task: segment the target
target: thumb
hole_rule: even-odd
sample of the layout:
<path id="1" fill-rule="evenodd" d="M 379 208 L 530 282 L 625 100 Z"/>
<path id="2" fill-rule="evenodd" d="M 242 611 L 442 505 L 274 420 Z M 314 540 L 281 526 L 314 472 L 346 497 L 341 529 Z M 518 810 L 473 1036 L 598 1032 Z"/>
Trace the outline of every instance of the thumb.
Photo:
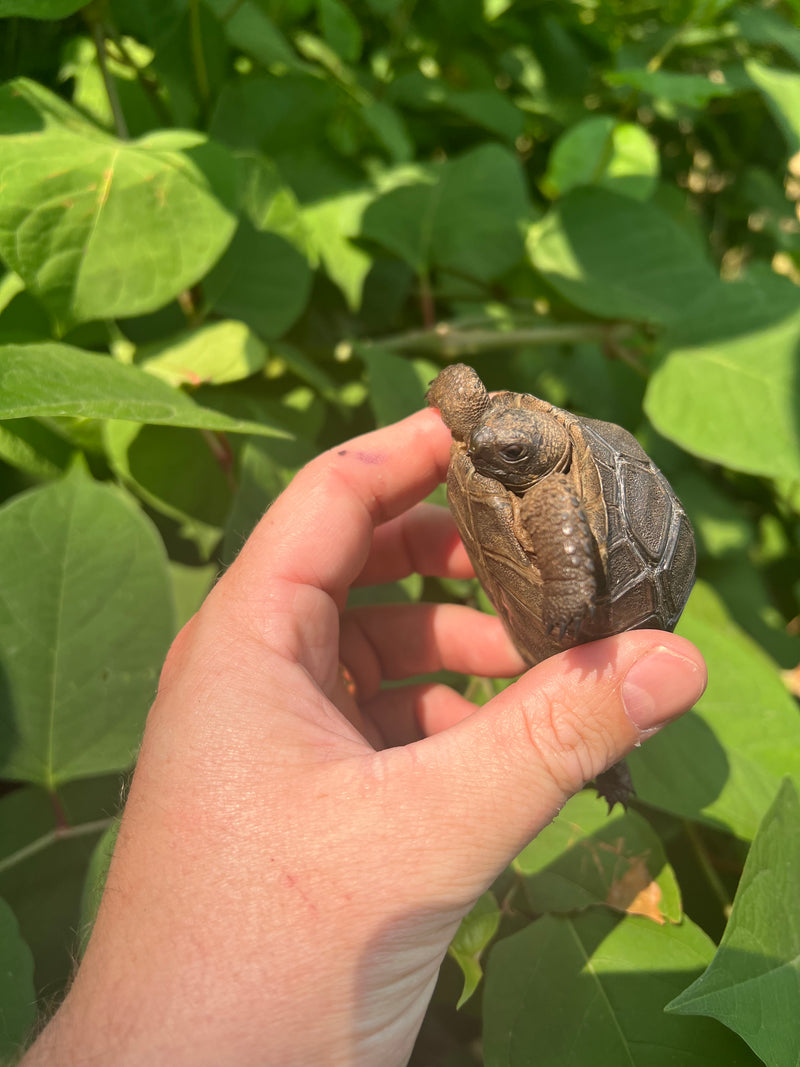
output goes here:
<path id="1" fill-rule="evenodd" d="M 701 655 L 690 642 L 673 634 L 657 631 L 634 631 L 572 649 L 544 661 L 460 723 L 419 743 L 419 791 L 426 796 L 430 833 L 442 832 L 441 848 L 469 867 L 454 874 L 491 880 L 558 812 L 569 797 L 665 724 L 690 708 L 706 687 L 706 669 Z"/>

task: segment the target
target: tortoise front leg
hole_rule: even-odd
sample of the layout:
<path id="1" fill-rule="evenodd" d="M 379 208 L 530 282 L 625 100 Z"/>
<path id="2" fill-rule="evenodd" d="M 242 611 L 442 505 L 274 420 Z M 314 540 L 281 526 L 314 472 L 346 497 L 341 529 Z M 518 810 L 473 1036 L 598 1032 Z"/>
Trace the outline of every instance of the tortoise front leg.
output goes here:
<path id="1" fill-rule="evenodd" d="M 552 474 L 535 485 L 523 495 L 520 511 L 522 544 L 533 556 L 542 576 L 542 621 L 548 633 L 558 628 L 558 638 L 562 643 L 569 627 L 574 626 L 574 638 L 578 638 L 583 619 L 593 616 L 600 582 L 599 558 L 587 519 L 569 478 L 562 474 Z M 610 812 L 618 802 L 625 808 L 634 793 L 629 770 L 625 761 L 621 761 L 596 777 L 595 784 L 599 796 L 606 800 Z"/>
<path id="2" fill-rule="evenodd" d="M 594 614 L 599 584 L 599 560 L 589 524 L 571 480 L 565 474 L 553 473 L 527 490 L 521 500 L 520 517 L 522 526 L 520 541 L 533 557 L 542 579 L 542 622 L 547 633 L 558 631 L 558 641 L 562 642 L 571 626 L 576 640 L 583 621 Z"/>

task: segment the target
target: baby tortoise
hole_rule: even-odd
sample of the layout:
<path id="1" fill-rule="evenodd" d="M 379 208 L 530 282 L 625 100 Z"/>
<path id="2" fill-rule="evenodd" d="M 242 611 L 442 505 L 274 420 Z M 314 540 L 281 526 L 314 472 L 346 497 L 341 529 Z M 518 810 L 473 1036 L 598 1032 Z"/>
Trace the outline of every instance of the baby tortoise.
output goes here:
<path id="1" fill-rule="evenodd" d="M 464 364 L 445 367 L 429 388 L 428 402 L 439 410 L 454 439 L 446 483 L 450 508 L 479 579 L 526 662 L 531 665 L 574 645 L 636 628 L 674 629 L 693 586 L 696 554 L 692 526 L 668 482 L 631 434 L 615 424 L 579 417 L 526 393 L 502 392 L 490 396 L 476 372 Z M 610 803 L 625 802 L 633 792 L 627 767 L 619 763 L 597 779 L 598 790 Z"/>

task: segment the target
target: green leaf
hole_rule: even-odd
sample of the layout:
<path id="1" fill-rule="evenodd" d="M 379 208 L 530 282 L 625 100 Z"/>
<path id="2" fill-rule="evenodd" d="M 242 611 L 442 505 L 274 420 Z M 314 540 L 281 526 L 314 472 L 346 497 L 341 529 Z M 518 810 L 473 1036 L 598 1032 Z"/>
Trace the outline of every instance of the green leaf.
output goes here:
<path id="1" fill-rule="evenodd" d="M 44 20 L 53 20 L 65 18 L 77 11 L 85 5 L 85 0 L 0 0 L 0 18 L 17 16 L 25 18 Z"/>
<path id="2" fill-rule="evenodd" d="M 23 281 L 19 276 L 8 270 L 0 279 L 0 314 L 4 311 L 14 299 L 18 295 L 26 289 Z"/>
<path id="3" fill-rule="evenodd" d="M 80 933 L 79 955 L 83 955 L 92 930 L 105 886 L 107 876 L 118 834 L 121 817 L 117 817 L 99 839 L 92 853 L 86 875 L 81 902 Z"/>
<path id="4" fill-rule="evenodd" d="M 628 758 L 638 796 L 647 803 L 680 816 L 726 829 L 747 841 L 753 837 L 785 773 L 800 783 L 800 718 L 773 662 L 731 622 L 720 602 L 704 583 L 697 583 L 677 630 L 698 645 L 709 666 L 709 686 L 695 709 L 651 739 Z"/>
<path id="5" fill-rule="evenodd" d="M 664 339 L 667 356 L 649 380 L 644 409 L 658 431 L 694 454 L 742 471 L 773 477 L 800 478 L 800 433 L 798 419 L 800 388 L 796 371 L 796 355 L 800 337 L 800 315 L 796 286 L 776 277 L 718 285 L 687 307 L 684 319 Z"/>
<path id="6" fill-rule="evenodd" d="M 271 159 L 299 154 L 301 147 L 321 138 L 326 124 L 337 105 L 337 98 L 328 83 L 319 78 L 293 73 L 282 76 L 261 74 L 252 77 L 228 82 L 221 93 L 211 123 L 211 136 L 233 148 L 261 151 Z"/>
<path id="7" fill-rule="evenodd" d="M 312 273 L 307 259 L 289 242 L 275 233 L 257 231 L 247 222 L 243 222 L 226 253 L 205 280 L 204 289 L 207 306 L 220 314 L 243 320 L 264 339 L 274 339 L 282 336 L 294 324 L 305 308 L 311 291 Z"/>
<path id="8" fill-rule="evenodd" d="M 240 197 L 242 207 L 256 231 L 273 233 L 283 238 L 305 256 L 309 257 L 310 243 L 302 216 L 302 209 L 293 191 L 286 185 L 274 163 L 267 157 L 258 153 L 242 152 L 237 155 L 241 173 L 240 180 Z"/>
<path id="9" fill-rule="evenodd" d="M 530 229 L 527 240 L 528 253 L 535 268 L 570 303 L 600 317 L 664 323 L 681 315 L 697 294 L 717 284 L 717 275 L 689 235 L 658 208 L 600 188 L 584 188 L 571 191 L 539 222 Z"/>
<path id="10" fill-rule="evenodd" d="M 202 277 L 224 251 L 235 230 L 236 164 L 226 151 L 195 132 L 159 131 L 134 142 L 121 142 L 90 127 L 75 113 L 68 121 L 62 101 L 46 98 L 45 91 L 20 78 L 0 89 L 0 250 L 7 263 L 49 308 L 60 329 L 95 318 L 141 314 L 159 308 Z"/>
<path id="11" fill-rule="evenodd" d="M 481 127 L 513 144 L 524 131 L 525 125 L 523 113 L 504 93 L 489 85 L 479 89 L 456 89 L 443 78 L 426 76 L 419 70 L 411 70 L 398 76 L 387 89 L 387 95 L 396 105 L 407 111 L 440 111 L 463 118 L 472 126 Z"/>
<path id="12" fill-rule="evenodd" d="M 800 896 L 800 802 L 795 788 L 788 780 L 783 783 L 752 844 L 736 894 L 731 915 L 717 952 L 705 972 L 666 1007 L 668 1011 L 691 1016 L 702 1015 L 717 1019 L 741 1036 L 769 1067 L 780 1067 L 800 1063 L 800 1038 L 794 1006 L 800 1003 L 800 919 L 794 903 Z"/>
<path id="13" fill-rule="evenodd" d="M 657 147 L 648 133 L 636 124 L 619 122 L 610 116 L 593 116 L 568 129 L 557 141 L 550 155 L 543 185 L 547 195 L 553 198 L 564 194 L 574 187 L 589 185 L 604 187 L 621 194 L 641 200 L 647 200 L 656 188 L 659 175 L 659 160 Z"/>
<path id="14" fill-rule="evenodd" d="M 261 517 L 272 502 L 286 486 L 304 463 L 313 457 L 315 450 L 308 442 L 300 440 L 289 445 L 285 442 L 260 438 L 251 438 L 246 443 L 241 455 L 239 485 L 227 523 L 221 559 L 227 564 L 233 560 Z"/>
<path id="15" fill-rule="evenodd" d="M 93 847 L 107 820 L 80 823 L 56 824 L 54 799 L 39 788 L 17 788 L 0 800 L 0 893 L 16 914 L 20 929 L 34 956 L 34 979 L 38 992 L 49 1006 L 74 975 L 75 932 L 80 918 L 80 900 L 86 869 Z"/>
<path id="16" fill-rule="evenodd" d="M 745 65 L 747 73 L 762 93 L 787 143 L 789 156 L 794 155 L 800 148 L 800 74 L 767 67 L 755 60 L 748 60 Z"/>
<path id="17" fill-rule="evenodd" d="M 243 322 L 222 320 L 165 340 L 140 347 L 136 352 L 135 364 L 173 386 L 185 384 L 198 385 L 202 383 L 219 384 L 243 379 L 264 368 L 268 357 L 267 349 Z"/>
<path id="18" fill-rule="evenodd" d="M 682 913 L 679 888 L 658 837 L 644 818 L 634 811 L 615 811 L 609 814 L 606 803 L 592 791 L 582 791 L 568 801 L 555 820 L 514 860 L 513 867 L 524 879 L 525 894 L 532 911 L 539 913 L 549 912 L 564 913 L 601 903 L 632 914 L 642 914 L 658 922 L 679 921 Z"/>
<path id="19" fill-rule="evenodd" d="M 490 22 L 504 14 L 513 4 L 515 0 L 483 0 L 483 10 L 486 21 Z"/>
<path id="20" fill-rule="evenodd" d="M 15 497 L 0 509 L 0 652 L 6 684 L 0 721 L 0 774 L 53 788 L 59 783 L 127 767 L 132 763 L 163 658 L 174 630 L 174 611 L 163 545 L 149 520 L 119 491 L 93 482 L 77 468 L 59 482 Z"/>
<path id="21" fill-rule="evenodd" d="M 114 132 L 115 120 L 102 70 L 98 60 L 96 43 L 91 37 L 74 37 L 68 41 L 64 49 L 59 81 L 71 81 L 73 87 L 71 102 L 74 107 L 108 131 Z M 111 54 L 105 56 L 106 71 L 119 101 L 119 109 L 124 117 L 130 136 L 138 136 L 160 126 L 161 113 L 135 72 L 146 69 L 154 59 L 153 51 L 128 36 L 120 39 L 120 45 L 135 66 L 116 61 Z"/>
<path id="22" fill-rule="evenodd" d="M 357 190 L 317 201 L 305 208 L 303 215 L 311 244 L 321 261 L 329 277 L 343 293 L 351 310 L 356 311 L 361 303 L 365 279 L 372 265 L 372 256 L 352 242 L 360 233 L 364 211 L 374 198 L 372 192 L 367 190 Z"/>
<path id="23" fill-rule="evenodd" d="M 401 4 L 403 0 L 366 0 L 367 5 L 372 12 L 380 17 L 384 17 L 393 13 Z"/>
<path id="24" fill-rule="evenodd" d="M 483 128 L 513 144 L 524 131 L 525 125 L 523 113 L 504 95 L 495 89 L 464 91 L 447 90 L 441 101 L 442 105 L 452 112 L 465 118 L 472 124 Z"/>
<path id="25" fill-rule="evenodd" d="M 629 87 L 649 94 L 659 101 L 694 108 L 703 108 L 712 98 L 728 96 L 734 94 L 734 89 L 723 81 L 713 81 L 705 75 L 673 72 L 664 70 L 652 71 L 641 68 L 605 72 L 602 77 L 611 86 Z"/>
<path id="26" fill-rule="evenodd" d="M 485 892 L 462 921 L 447 951 L 463 971 L 464 981 L 462 992 L 457 1003 L 457 1008 L 461 1008 L 475 992 L 483 974 L 480 960 L 482 954 L 494 937 L 500 924 L 501 912 L 494 895 L 490 892 Z"/>
<path id="27" fill-rule="evenodd" d="M 322 34 L 329 45 L 342 59 L 349 63 L 355 62 L 360 57 L 363 42 L 360 25 L 348 8 L 338 0 L 316 0 Z"/>
<path id="28" fill-rule="evenodd" d="M 9 272 L 0 284 L 0 305 L 3 309 L 0 313 L 0 344 L 9 343 L 23 343 L 50 339 L 52 335 L 51 322 L 42 303 L 32 296 L 24 287 L 24 283 L 14 274 Z M 14 280 L 20 282 L 17 290 Z"/>
<path id="29" fill-rule="evenodd" d="M 228 42 L 267 67 L 278 64 L 290 69 L 305 67 L 274 22 L 258 4 L 250 0 L 203 0 L 206 5 L 222 23 L 225 36 Z"/>
<path id="30" fill-rule="evenodd" d="M 136 367 L 123 365 L 112 359 L 58 343 L 0 346 L 0 418 L 18 419 L 25 416 L 64 415 L 101 419 L 105 418 L 234 432 L 245 432 L 288 437 L 289 433 L 276 425 L 233 418 L 195 403 L 185 394 Z"/>
<path id="31" fill-rule="evenodd" d="M 800 65 L 800 30 L 776 11 L 757 7 L 740 7 L 738 4 L 734 14 L 734 21 L 741 34 L 749 41 L 756 44 L 765 44 L 781 48 Z"/>
<path id="32" fill-rule="evenodd" d="M 35 419 L 9 419 L 0 423 L 0 457 L 7 463 L 37 478 L 47 479 L 58 476 L 68 465 L 75 451 L 66 440 Z"/>
<path id="33" fill-rule="evenodd" d="M 414 147 L 400 112 L 382 101 L 372 100 L 363 106 L 360 113 L 365 123 L 372 131 L 387 151 L 394 162 L 404 163 L 413 157 Z"/>
<path id="34" fill-rule="evenodd" d="M 483 1048 L 486 1067 L 563 1067 L 587 1063 L 595 1067 L 665 1067 L 755 1067 L 757 1061 L 737 1038 L 713 1020 L 664 1015 L 664 1004 L 709 962 L 715 948 L 705 933 L 686 918 L 680 926 L 658 924 L 635 915 L 619 919 L 605 909 L 592 909 L 573 918 L 546 916 L 494 946 L 489 957 L 484 1002 Z"/>
<path id="35" fill-rule="evenodd" d="M 397 421 L 424 407 L 427 382 L 423 383 L 413 363 L 375 345 L 356 345 L 356 351 L 367 367 L 370 404 L 375 415 L 376 425 L 385 426 Z"/>
<path id="36" fill-rule="evenodd" d="M 0 898 L 0 1062 L 16 1062 L 33 1026 L 36 1015 L 36 998 L 33 980 L 33 958 L 30 950 L 20 933 L 16 917 L 6 902 Z"/>
<path id="37" fill-rule="evenodd" d="M 217 578 L 219 569 L 215 563 L 198 566 L 186 565 L 170 560 L 169 567 L 176 606 L 177 625 L 175 629 L 180 629 L 198 611 Z"/>
<path id="38" fill-rule="evenodd" d="M 109 421 L 105 427 L 107 451 L 111 465 L 123 482 L 152 507 L 181 524 L 183 535 L 196 541 L 204 557 L 208 556 L 219 539 L 231 501 L 231 488 L 224 468 L 229 459 L 221 442 L 206 437 L 201 431 L 159 426 L 139 427 L 132 423 Z"/>
<path id="39" fill-rule="evenodd" d="M 423 274 L 436 267 L 487 282 L 508 270 L 521 258 L 523 251 L 521 234 L 532 213 L 521 169 L 514 154 L 498 145 L 486 144 L 445 163 L 428 167 L 413 166 L 386 173 L 381 180 L 381 188 L 389 189 L 365 210 L 361 233 L 399 256 L 417 272 Z"/>

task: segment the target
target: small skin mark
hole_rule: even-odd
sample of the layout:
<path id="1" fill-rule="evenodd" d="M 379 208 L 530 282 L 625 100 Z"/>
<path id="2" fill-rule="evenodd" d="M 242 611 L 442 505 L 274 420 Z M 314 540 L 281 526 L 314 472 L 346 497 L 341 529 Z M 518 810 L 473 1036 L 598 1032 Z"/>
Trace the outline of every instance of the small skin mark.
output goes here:
<path id="1" fill-rule="evenodd" d="M 360 462 L 370 465 L 379 465 L 385 462 L 386 458 L 385 454 L 361 451 L 351 452 L 345 448 L 337 452 L 338 456 L 352 455 Z"/>
<path id="2" fill-rule="evenodd" d="M 283 870 L 280 877 L 280 884 L 284 887 L 291 889 L 297 893 L 305 903 L 311 912 L 317 913 L 318 909 L 312 899 L 303 889 L 298 882 L 298 879 L 287 871 Z"/>

